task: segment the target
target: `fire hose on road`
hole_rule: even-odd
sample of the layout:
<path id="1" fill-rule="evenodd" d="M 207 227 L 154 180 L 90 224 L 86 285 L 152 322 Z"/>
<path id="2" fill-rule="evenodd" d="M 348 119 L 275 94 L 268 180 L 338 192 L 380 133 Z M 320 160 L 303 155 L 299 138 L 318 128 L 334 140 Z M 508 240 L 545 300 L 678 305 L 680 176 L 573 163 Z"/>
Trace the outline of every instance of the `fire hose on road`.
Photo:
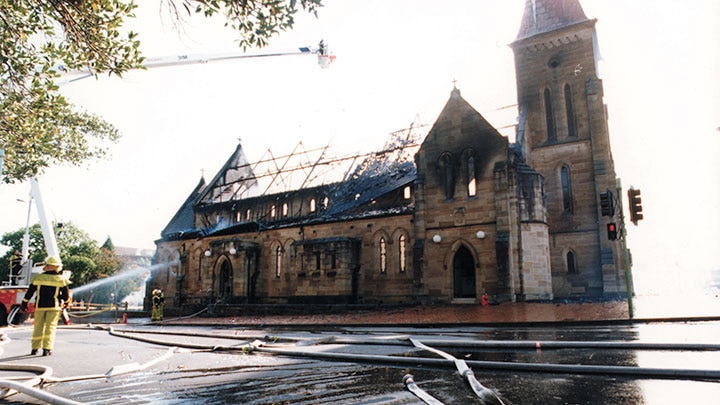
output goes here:
<path id="1" fill-rule="evenodd" d="M 666 344 L 631 342 L 484 341 L 476 340 L 417 338 L 409 336 L 373 337 L 345 337 L 332 335 L 319 338 L 302 338 L 291 336 L 278 336 L 233 334 L 159 330 L 154 328 L 135 330 L 127 327 L 97 326 L 84 327 L 76 326 L 70 328 L 103 331 L 112 336 L 136 340 L 150 344 L 171 347 L 165 355 L 143 365 L 132 363 L 113 367 L 108 373 L 96 375 L 54 378 L 46 371 L 24 370 L 42 373 L 34 379 L 33 384 L 25 382 L 24 386 L 35 385 L 37 381 L 56 383 L 82 379 L 103 378 L 140 371 L 166 359 L 181 350 L 215 352 L 265 353 L 282 356 L 317 359 L 378 365 L 383 364 L 395 366 L 442 368 L 455 368 L 479 398 L 486 404 L 504 404 L 498 394 L 478 382 L 471 368 L 484 371 L 499 370 L 514 372 L 624 376 L 635 378 L 657 378 L 720 381 L 720 370 L 710 370 L 569 364 L 506 362 L 471 360 L 460 360 L 434 347 L 483 349 L 492 348 L 523 350 L 578 348 L 644 350 L 720 350 L 720 344 Z M 414 347 L 440 356 L 441 358 L 336 352 L 316 348 L 327 344 L 344 346 L 361 345 L 381 345 Z M 418 387 L 412 376 L 406 375 L 402 380 L 410 392 L 428 404 L 442 403 Z M 182 336 L 237 341 L 237 344 L 201 344 L 196 341 L 182 342 L 171 341 L 161 336 Z M 62 398 L 39 399 L 43 401 L 61 404 L 78 402 L 63 402 Z M 15 380 L 0 387 L 16 391 Z M 142 335 L 156 335 L 151 337 Z"/>
<path id="2" fill-rule="evenodd" d="M 81 405 L 82 403 L 58 396 L 36 387 L 44 383 L 57 383 L 82 380 L 101 379 L 143 370 L 159 362 L 167 359 L 173 355 L 175 348 L 171 348 L 163 355 L 153 360 L 141 365 L 137 363 L 132 363 L 111 368 L 107 373 L 90 375 L 76 376 L 65 378 L 57 378 L 52 376 L 53 371 L 51 367 L 40 365 L 18 364 L 0 364 L 0 370 L 5 371 L 16 371 L 26 373 L 34 373 L 35 375 L 31 377 L 17 377 L 0 379 L 0 399 L 16 393 L 22 393 L 29 396 L 49 404 L 60 405 Z M 5 344 L 11 341 L 4 333 L 0 337 L 0 344 Z M 0 354 L 2 350 L 0 347 Z"/>
<path id="3" fill-rule="evenodd" d="M 433 353 L 437 354 L 446 359 L 454 361 L 456 367 L 461 376 L 467 380 L 471 388 L 476 395 L 484 404 L 497 405 L 504 405 L 504 403 L 492 390 L 485 387 L 477 381 L 472 370 L 469 368 L 464 360 L 460 360 L 442 351 L 429 347 L 417 340 L 410 338 L 409 340 L 414 346 Z"/>

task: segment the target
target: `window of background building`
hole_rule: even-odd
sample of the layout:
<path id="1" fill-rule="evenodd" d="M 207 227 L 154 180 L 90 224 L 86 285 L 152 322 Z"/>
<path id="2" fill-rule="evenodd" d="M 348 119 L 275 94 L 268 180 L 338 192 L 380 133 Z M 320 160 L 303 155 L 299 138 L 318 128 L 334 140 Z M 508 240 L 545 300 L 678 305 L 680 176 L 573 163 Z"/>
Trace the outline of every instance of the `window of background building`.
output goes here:
<path id="1" fill-rule="evenodd" d="M 546 117 L 547 137 L 547 141 L 554 141 L 556 138 L 556 131 L 553 111 L 551 94 L 549 89 L 544 89 L 544 100 Z"/>
<path id="2" fill-rule="evenodd" d="M 577 267 L 576 258 L 574 252 L 570 251 L 569 251 L 566 256 L 567 262 L 567 270 L 569 274 L 577 274 Z"/>
<path id="3" fill-rule="evenodd" d="M 276 250 L 276 258 L 275 275 L 278 279 L 279 278 L 281 274 L 282 262 L 282 247 L 277 245 Z"/>
<path id="4" fill-rule="evenodd" d="M 387 270 L 387 250 L 386 241 L 384 237 L 381 237 L 380 242 L 380 272 L 384 274 Z"/>
<path id="5" fill-rule="evenodd" d="M 572 194 L 569 168 L 566 166 L 562 166 L 561 171 L 561 184 L 562 188 L 563 208 L 564 212 L 572 213 Z"/>
<path id="6" fill-rule="evenodd" d="M 568 132 L 568 137 L 577 137 L 577 131 L 575 119 L 574 107 L 572 101 L 572 93 L 570 85 L 566 84 L 564 88 L 564 93 L 566 109 Z"/>
<path id="7" fill-rule="evenodd" d="M 476 196 L 476 184 L 475 171 L 474 156 L 471 154 L 467 159 L 467 179 L 468 177 L 467 192 L 469 197 L 473 197 Z"/>
<path id="8" fill-rule="evenodd" d="M 399 258 L 399 270 L 401 273 L 406 271 L 406 258 L 407 252 L 406 239 L 405 235 L 401 235 L 398 242 Z"/>
<path id="9" fill-rule="evenodd" d="M 444 152 L 440 157 L 438 163 L 439 168 L 442 178 L 442 183 L 444 191 L 445 196 L 447 200 L 453 200 L 455 188 L 454 179 L 453 166 L 452 161 L 453 163 L 452 155 L 448 152 Z"/>

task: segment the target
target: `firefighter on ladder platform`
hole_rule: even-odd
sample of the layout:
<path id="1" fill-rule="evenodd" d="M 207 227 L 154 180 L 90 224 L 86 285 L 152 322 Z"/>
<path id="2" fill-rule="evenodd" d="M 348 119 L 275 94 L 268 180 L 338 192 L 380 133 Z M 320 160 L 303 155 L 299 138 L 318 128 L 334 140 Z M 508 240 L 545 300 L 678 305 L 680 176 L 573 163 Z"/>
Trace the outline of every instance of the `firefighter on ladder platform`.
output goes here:
<path id="1" fill-rule="evenodd" d="M 34 276 L 22 301 L 21 308 L 26 311 L 30 300 L 37 290 L 34 314 L 34 327 L 31 339 L 31 355 L 37 354 L 39 349 L 43 349 L 43 356 L 51 355 L 53 350 L 56 328 L 63 309 L 71 302 L 71 293 L 69 287 L 69 281 L 61 275 L 62 264 L 59 258 L 50 255 L 46 261 L 42 273 Z"/>
<path id="2" fill-rule="evenodd" d="M 10 258 L 9 267 L 10 281 L 11 279 L 10 285 L 16 285 L 16 279 L 20 274 L 22 270 L 23 266 L 23 258 L 22 253 L 17 250 L 15 250 Z"/>
<path id="3" fill-rule="evenodd" d="M 163 319 L 163 315 L 164 297 L 162 291 L 159 289 L 154 289 L 152 295 L 152 304 L 151 321 L 160 321 Z"/>

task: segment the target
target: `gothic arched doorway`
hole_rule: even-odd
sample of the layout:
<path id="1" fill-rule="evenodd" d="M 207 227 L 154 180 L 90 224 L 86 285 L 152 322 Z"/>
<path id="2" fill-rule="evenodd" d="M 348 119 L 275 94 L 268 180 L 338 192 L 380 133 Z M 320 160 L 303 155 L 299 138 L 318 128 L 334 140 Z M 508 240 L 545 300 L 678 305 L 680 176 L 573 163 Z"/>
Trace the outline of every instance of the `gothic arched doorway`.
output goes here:
<path id="1" fill-rule="evenodd" d="M 464 246 L 460 246 L 453 258 L 453 298 L 477 298 L 476 287 L 475 266 L 473 254 Z"/>
<path id="2" fill-rule="evenodd" d="M 233 295 L 233 290 L 232 269 L 229 260 L 224 260 L 220 266 L 218 284 L 218 297 L 221 302 L 229 302 Z"/>

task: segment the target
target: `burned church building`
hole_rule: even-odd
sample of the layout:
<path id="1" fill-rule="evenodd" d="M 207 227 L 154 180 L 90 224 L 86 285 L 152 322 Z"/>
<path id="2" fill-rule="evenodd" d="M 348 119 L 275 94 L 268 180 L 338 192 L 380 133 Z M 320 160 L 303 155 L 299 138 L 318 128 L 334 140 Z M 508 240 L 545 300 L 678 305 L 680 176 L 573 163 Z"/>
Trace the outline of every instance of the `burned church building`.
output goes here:
<path id="1" fill-rule="evenodd" d="M 511 45 L 515 55 L 519 119 L 515 144 L 502 135 L 453 88 L 443 110 L 431 127 L 397 132 L 381 151 L 363 156 L 331 159 L 324 148 L 309 152 L 300 145 L 289 156 L 249 162 L 240 143 L 220 171 L 209 181 L 200 181 L 162 232 L 157 244 L 156 263 L 168 263 L 167 268 L 153 273 L 146 290 L 163 289 L 166 308 L 180 309 L 211 304 L 390 303 L 476 303 L 485 293 L 497 301 L 543 300 L 568 297 L 616 297 L 626 291 L 621 243 L 607 239 L 598 193 L 615 189 L 616 178 L 609 140 L 601 80 L 597 76 L 595 21 L 586 17 L 578 1 L 528 0 L 518 36 Z M 329 169 L 339 176 L 332 181 L 318 181 Z"/>

